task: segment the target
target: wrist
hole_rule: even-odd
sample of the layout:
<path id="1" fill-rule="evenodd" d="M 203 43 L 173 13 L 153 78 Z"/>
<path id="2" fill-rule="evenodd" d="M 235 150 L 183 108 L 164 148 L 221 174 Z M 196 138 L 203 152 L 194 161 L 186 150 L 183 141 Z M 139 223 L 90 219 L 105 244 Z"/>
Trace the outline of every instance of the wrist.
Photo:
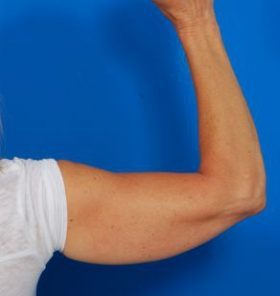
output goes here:
<path id="1" fill-rule="evenodd" d="M 188 57 L 191 58 L 193 55 L 202 57 L 200 56 L 207 54 L 215 55 L 215 58 L 224 58 L 225 53 L 224 48 L 222 37 L 217 21 L 214 19 L 209 19 L 201 22 L 192 23 L 192 25 L 176 27 L 176 30 Z"/>
<path id="2" fill-rule="evenodd" d="M 173 22 L 176 32 L 180 35 L 200 35 L 209 32 L 218 32 L 219 28 L 216 17 L 215 17 L 214 13 L 210 13 L 203 16 L 203 17 L 192 19 L 184 18 L 186 19 L 182 18 L 181 19 Z"/>
<path id="3" fill-rule="evenodd" d="M 179 25 L 175 26 L 175 28 L 179 37 L 185 46 L 190 47 L 203 46 L 217 45 L 215 46 L 221 47 L 222 39 L 219 26 L 215 18 L 210 18 L 199 21 L 186 24 L 186 23 Z"/>

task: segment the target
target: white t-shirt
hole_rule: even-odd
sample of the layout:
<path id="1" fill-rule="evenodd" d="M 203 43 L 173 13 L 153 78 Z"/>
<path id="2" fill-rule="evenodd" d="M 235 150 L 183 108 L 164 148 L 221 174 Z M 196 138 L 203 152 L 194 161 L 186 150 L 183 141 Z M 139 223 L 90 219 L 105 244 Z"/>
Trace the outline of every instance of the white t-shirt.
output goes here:
<path id="1" fill-rule="evenodd" d="M 12 159 L 0 159 L 0 296 L 32 296 L 36 295 L 36 289 L 38 281 L 43 270 L 55 251 L 62 252 L 66 241 L 67 223 L 67 204 L 64 184 L 62 174 L 55 159 L 44 159 L 40 160 L 24 159 L 15 157 Z"/>

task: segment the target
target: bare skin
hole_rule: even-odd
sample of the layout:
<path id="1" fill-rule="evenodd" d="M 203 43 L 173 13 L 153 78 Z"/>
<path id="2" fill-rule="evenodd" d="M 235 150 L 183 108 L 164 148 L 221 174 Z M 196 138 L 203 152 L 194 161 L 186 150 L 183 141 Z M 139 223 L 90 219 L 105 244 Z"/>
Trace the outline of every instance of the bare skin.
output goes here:
<path id="1" fill-rule="evenodd" d="M 215 16 L 213 2 L 209 0 L 155 0 L 154 2 L 173 24 L 183 45 L 192 73 L 198 102 L 201 164 L 197 173 L 148 172 L 144 173 L 115 173 L 77 163 L 64 160 L 58 161 L 65 183 L 68 212 L 68 224 L 66 245 L 63 254 L 72 259 L 89 263 L 106 264 L 126 264 L 156 261 L 174 256 L 196 247 L 210 240 L 244 219 L 259 213 L 266 207 L 266 178 L 263 160 L 255 125 L 225 50 Z"/>

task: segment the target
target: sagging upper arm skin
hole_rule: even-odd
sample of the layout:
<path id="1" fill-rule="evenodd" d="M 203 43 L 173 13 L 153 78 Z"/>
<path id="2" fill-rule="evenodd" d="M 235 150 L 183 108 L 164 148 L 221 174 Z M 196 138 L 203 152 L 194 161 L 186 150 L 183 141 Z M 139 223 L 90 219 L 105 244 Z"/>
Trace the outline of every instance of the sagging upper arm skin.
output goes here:
<path id="1" fill-rule="evenodd" d="M 68 221 L 66 245 L 63 252 L 66 257 L 83 262 L 101 264 L 128 264 L 155 261 L 171 257 L 191 249 L 213 238 L 237 222 L 240 217 L 224 214 L 225 203 L 229 200 L 221 182 L 198 173 L 176 173 L 158 172 L 136 173 L 114 173 L 83 164 L 60 160 L 58 164 L 63 176 L 67 198 Z"/>

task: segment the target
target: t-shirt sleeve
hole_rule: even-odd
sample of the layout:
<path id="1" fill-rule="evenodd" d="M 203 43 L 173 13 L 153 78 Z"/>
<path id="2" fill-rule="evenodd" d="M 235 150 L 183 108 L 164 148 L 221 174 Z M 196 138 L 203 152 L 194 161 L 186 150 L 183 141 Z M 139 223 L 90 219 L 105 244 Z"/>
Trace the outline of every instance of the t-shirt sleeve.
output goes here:
<path id="1" fill-rule="evenodd" d="M 62 252 L 65 246 L 67 229 L 67 203 L 64 182 L 60 169 L 56 160 L 51 158 L 49 159 L 43 159 L 39 160 L 29 159 L 22 160 L 26 171 L 26 216 L 30 223 L 30 235 L 32 238 L 39 255 L 43 257 L 44 262 L 47 263 L 55 251 Z"/>

